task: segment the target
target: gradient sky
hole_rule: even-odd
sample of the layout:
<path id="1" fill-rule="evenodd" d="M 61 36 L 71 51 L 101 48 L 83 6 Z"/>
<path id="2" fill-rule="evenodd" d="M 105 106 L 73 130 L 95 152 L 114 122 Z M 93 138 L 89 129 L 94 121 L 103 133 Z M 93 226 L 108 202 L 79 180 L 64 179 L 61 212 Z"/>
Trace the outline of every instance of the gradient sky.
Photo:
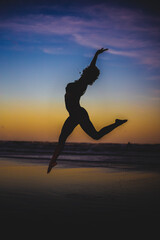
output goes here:
<path id="1" fill-rule="evenodd" d="M 0 129 L 0 140 L 20 140 L 57 141 L 63 122 L 68 115 L 64 105 L 64 96 L 66 84 L 79 78 L 82 71 L 90 62 L 96 50 L 102 47 L 108 47 L 109 51 L 99 57 L 97 64 L 101 72 L 99 79 L 92 86 L 88 88 L 81 100 L 81 105 L 86 108 L 97 130 L 104 126 L 112 123 L 117 118 L 125 118 L 129 120 L 126 125 L 122 126 L 103 138 L 99 142 L 134 143 L 160 143 L 160 55 L 160 20 L 157 7 L 152 0 L 152 5 L 145 5 L 140 1 L 68 1 L 9 1 L 1 2 L 0 11 Z M 86 142 L 95 142 L 86 135 L 78 126 L 67 141 Z"/>

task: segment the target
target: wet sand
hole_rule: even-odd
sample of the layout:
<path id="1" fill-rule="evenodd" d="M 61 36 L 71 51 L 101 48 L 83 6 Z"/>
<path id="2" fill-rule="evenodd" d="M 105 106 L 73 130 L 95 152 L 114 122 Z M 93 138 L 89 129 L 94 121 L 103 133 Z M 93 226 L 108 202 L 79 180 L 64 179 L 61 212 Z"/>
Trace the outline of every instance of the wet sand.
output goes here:
<path id="1" fill-rule="evenodd" d="M 1 158 L 0 163 L 0 214 L 1 222 L 5 223 L 12 222 L 12 224 L 23 223 L 44 224 L 50 222 L 55 226 L 69 225 L 75 225 L 106 226 L 107 223 L 138 222 L 156 223 L 160 216 L 160 195 L 159 191 L 160 187 L 160 175 L 159 171 L 146 171 L 133 169 L 90 167 L 77 167 L 70 165 L 66 168 L 62 163 L 56 166 L 50 174 L 46 175 L 47 165 L 38 163 L 30 164 L 32 163 L 22 162 L 7 158 Z"/>

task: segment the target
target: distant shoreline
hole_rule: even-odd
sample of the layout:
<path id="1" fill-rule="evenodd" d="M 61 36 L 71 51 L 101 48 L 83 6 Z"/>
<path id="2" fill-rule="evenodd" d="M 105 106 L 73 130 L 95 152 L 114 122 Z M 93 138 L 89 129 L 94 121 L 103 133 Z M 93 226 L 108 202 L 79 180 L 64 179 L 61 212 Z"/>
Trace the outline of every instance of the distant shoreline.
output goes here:
<path id="1" fill-rule="evenodd" d="M 69 144 L 87 144 L 100 145 L 98 144 L 103 145 L 129 145 L 127 144 L 136 145 L 160 145 L 160 143 L 144 143 L 132 142 L 122 143 L 116 142 L 118 143 L 106 142 L 71 142 L 69 141 L 65 143 L 66 145 Z M 32 140 L 0 140 L 0 145 L 2 142 L 23 143 L 42 143 L 55 144 L 58 142 L 56 141 L 48 141 Z"/>
<path id="2" fill-rule="evenodd" d="M 59 164 L 64 166 L 85 167 L 119 167 L 145 169 L 153 169 L 159 171 L 160 169 L 160 144 L 132 144 L 130 143 L 126 144 L 104 143 L 66 143 L 66 144 L 62 153 L 58 159 Z M 0 158 L 9 158 L 19 162 L 26 163 L 43 164 L 47 165 L 53 153 L 56 143 L 45 142 L 13 141 L 0 141 Z"/>

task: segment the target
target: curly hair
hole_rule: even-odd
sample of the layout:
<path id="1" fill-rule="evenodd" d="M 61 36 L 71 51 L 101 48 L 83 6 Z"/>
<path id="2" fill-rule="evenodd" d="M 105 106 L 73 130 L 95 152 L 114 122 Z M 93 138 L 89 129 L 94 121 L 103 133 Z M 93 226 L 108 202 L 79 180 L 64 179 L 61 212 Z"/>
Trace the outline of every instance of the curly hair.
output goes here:
<path id="1" fill-rule="evenodd" d="M 81 78 L 84 78 L 87 83 L 91 85 L 92 84 L 96 81 L 100 73 L 100 70 L 95 66 L 89 66 L 87 67 L 83 70 L 83 71 L 81 75 Z"/>

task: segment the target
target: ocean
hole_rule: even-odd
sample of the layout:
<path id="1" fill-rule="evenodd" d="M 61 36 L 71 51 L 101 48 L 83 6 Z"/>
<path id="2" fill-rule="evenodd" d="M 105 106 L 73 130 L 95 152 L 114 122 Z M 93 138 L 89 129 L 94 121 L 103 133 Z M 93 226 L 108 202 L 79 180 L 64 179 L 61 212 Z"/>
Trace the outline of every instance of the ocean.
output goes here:
<path id="1" fill-rule="evenodd" d="M 130 144 L 132 143 L 124 144 L 100 143 L 101 144 L 87 143 L 66 143 L 66 144 L 62 153 L 59 157 L 57 161 L 60 164 L 70 165 L 84 167 L 88 166 L 89 167 L 95 166 L 98 167 L 115 167 L 119 166 L 124 167 L 134 167 L 153 168 L 158 169 L 160 166 L 160 144 Z M 34 163 L 39 162 L 43 164 L 47 164 L 51 157 L 55 149 L 56 143 L 46 142 L 15 141 L 0 141 L 0 157 L 11 158 L 15 158 L 22 162 L 26 161 Z"/>

